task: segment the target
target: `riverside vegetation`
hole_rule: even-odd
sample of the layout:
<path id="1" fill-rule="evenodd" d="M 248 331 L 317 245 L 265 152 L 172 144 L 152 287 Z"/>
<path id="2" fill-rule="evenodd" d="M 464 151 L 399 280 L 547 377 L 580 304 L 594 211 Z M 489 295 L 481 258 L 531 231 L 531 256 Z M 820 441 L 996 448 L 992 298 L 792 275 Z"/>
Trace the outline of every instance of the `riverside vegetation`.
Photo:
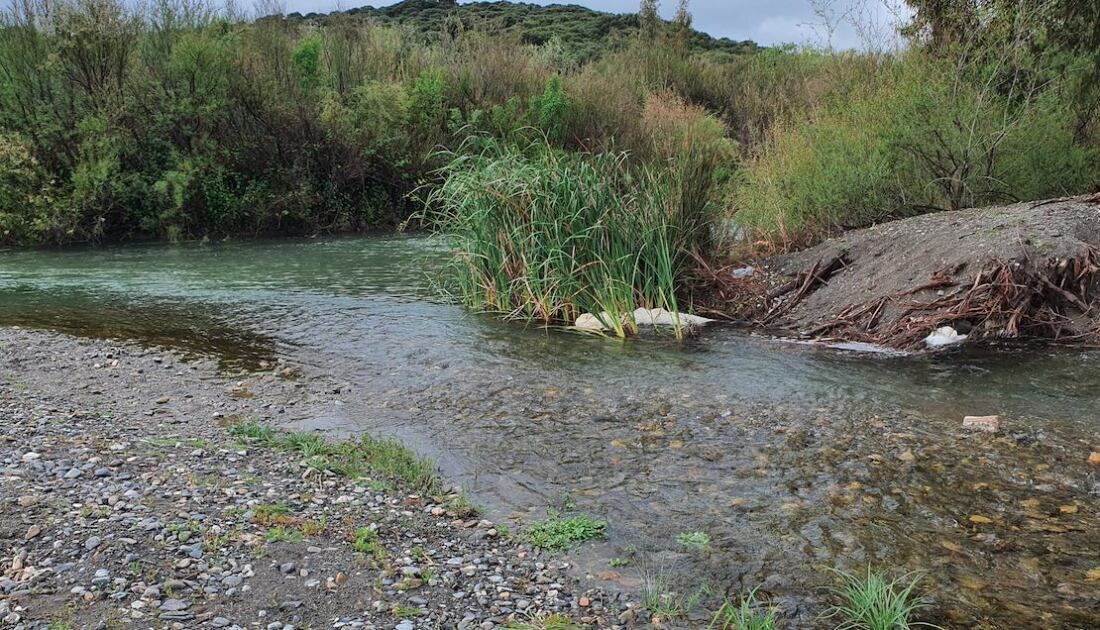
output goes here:
<path id="1" fill-rule="evenodd" d="M 573 8 L 409 1 L 384 9 L 248 20 L 229 9 L 160 0 L 140 9 L 116 0 L 24 1 L 5 13 L 0 44 L 0 243 L 28 244 L 131 239 L 188 239 L 250 234 L 308 234 L 404 224 L 413 213 L 454 239 L 458 293 L 475 307 L 544 322 L 568 322 L 582 311 L 631 312 L 635 306 L 689 311 L 695 261 L 727 254 L 721 238 L 728 220 L 748 239 L 772 249 L 803 244 L 840 229 L 924 212 L 1085 192 L 1097 183 L 1100 149 L 1097 143 L 1099 8 L 1070 0 L 946 3 L 912 0 L 905 45 L 854 52 L 807 48 L 767 48 L 709 38 L 693 31 L 686 1 L 670 23 L 659 19 L 655 0 L 645 0 L 637 16 L 609 16 Z M 619 335 L 635 328 L 628 316 L 614 326 Z"/>

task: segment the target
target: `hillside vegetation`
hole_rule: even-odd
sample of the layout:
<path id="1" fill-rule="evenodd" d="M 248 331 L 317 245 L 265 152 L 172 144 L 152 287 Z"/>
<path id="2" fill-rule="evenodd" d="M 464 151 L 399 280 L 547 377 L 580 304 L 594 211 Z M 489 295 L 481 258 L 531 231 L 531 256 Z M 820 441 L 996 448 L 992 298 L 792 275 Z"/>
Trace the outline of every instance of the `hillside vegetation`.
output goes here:
<path id="1" fill-rule="evenodd" d="M 547 44 L 559 46 L 577 64 L 590 60 L 609 50 L 621 45 L 639 30 L 640 22 L 636 14 L 614 14 L 596 11 L 576 4 L 539 5 L 528 3 L 498 1 L 457 4 L 452 0 L 404 0 L 395 4 L 381 7 L 366 6 L 328 14 L 311 13 L 304 16 L 294 13 L 286 16 L 291 19 L 301 19 L 323 24 L 335 17 L 352 16 L 375 21 L 380 24 L 408 26 L 423 36 L 426 41 L 435 41 L 460 29 L 467 31 L 477 30 L 518 36 L 522 43 L 540 46 Z M 727 38 L 715 38 L 703 32 L 693 31 L 689 37 L 689 48 L 695 53 L 734 54 L 756 51 L 758 47 L 752 41 L 734 41 Z"/>

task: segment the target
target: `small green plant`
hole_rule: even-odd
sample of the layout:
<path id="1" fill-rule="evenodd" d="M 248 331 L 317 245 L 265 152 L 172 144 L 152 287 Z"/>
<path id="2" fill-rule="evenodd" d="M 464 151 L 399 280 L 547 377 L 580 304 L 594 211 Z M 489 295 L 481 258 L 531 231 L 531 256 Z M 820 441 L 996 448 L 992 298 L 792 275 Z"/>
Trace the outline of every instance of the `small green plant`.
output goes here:
<path id="1" fill-rule="evenodd" d="M 608 566 L 614 568 L 618 568 L 627 566 L 630 564 L 630 560 L 626 558 L 616 557 L 608 560 Z"/>
<path id="2" fill-rule="evenodd" d="M 668 618 L 676 618 L 688 615 L 697 605 L 702 597 L 709 591 L 709 587 L 705 584 L 688 593 L 684 593 L 677 589 L 671 576 L 661 570 L 655 570 L 644 569 L 642 573 L 642 598 L 643 606 L 650 612 L 655 615 Z"/>
<path id="3" fill-rule="evenodd" d="M 706 532 L 698 531 L 682 532 L 677 536 L 677 542 L 683 546 L 692 549 L 704 549 L 710 544 L 710 537 Z"/>
<path id="4" fill-rule="evenodd" d="M 329 452 L 329 447 L 321 436 L 314 433 L 304 432 L 293 432 L 287 434 L 283 439 L 283 444 L 288 448 L 298 452 L 305 457 L 310 458 L 324 455 Z"/>
<path id="5" fill-rule="evenodd" d="M 580 625 L 563 615 L 555 613 L 546 615 L 538 615 L 521 622 L 514 622 L 506 626 L 504 630 L 584 630 L 589 626 Z"/>
<path id="6" fill-rule="evenodd" d="M 356 552 L 368 554 L 376 554 L 379 550 L 379 537 L 376 530 L 366 527 L 360 527 L 355 532 L 353 543 L 353 548 Z"/>
<path id="7" fill-rule="evenodd" d="M 403 619 L 413 618 L 421 616 L 423 613 L 420 608 L 413 606 L 408 606 L 400 604 L 396 604 L 392 610 L 393 616 Z"/>
<path id="8" fill-rule="evenodd" d="M 229 429 L 230 435 L 241 438 L 264 445 L 267 445 L 273 442 L 276 435 L 276 430 L 269 426 L 259 422 L 250 420 L 233 425 Z"/>
<path id="9" fill-rule="evenodd" d="M 777 622 L 777 613 L 775 609 L 771 608 L 764 609 L 756 598 L 756 588 L 741 596 L 739 603 L 735 604 L 727 598 L 708 627 L 712 630 L 774 630 Z"/>
<path id="10" fill-rule="evenodd" d="M 270 543 L 281 542 L 298 542 L 303 539 L 303 535 L 298 529 L 288 528 L 281 526 L 269 528 L 265 534 L 265 540 Z"/>
<path id="11" fill-rule="evenodd" d="M 446 504 L 446 510 L 453 513 L 460 518 L 465 518 L 479 514 L 483 511 L 475 505 L 463 494 L 459 494 L 448 500 Z"/>
<path id="12" fill-rule="evenodd" d="M 286 521 L 291 513 L 290 507 L 284 503 L 275 503 L 273 504 L 266 504 L 257 506 L 253 511 L 253 521 L 258 524 L 263 525 L 269 525 L 281 522 Z"/>
<path id="13" fill-rule="evenodd" d="M 555 551 L 563 551 L 567 550 L 577 543 L 583 542 L 604 535 L 607 525 L 605 521 L 595 519 L 585 515 L 563 517 L 557 511 L 550 510 L 546 520 L 534 524 L 527 530 L 528 538 L 532 545 L 539 548 Z"/>
<path id="14" fill-rule="evenodd" d="M 836 570 L 832 570 L 841 578 L 843 585 L 834 593 L 845 602 L 830 608 L 826 613 L 826 617 L 838 616 L 844 619 L 837 630 L 907 630 L 918 627 L 938 628 L 931 624 L 911 621 L 912 616 L 929 605 L 916 592 L 916 588 L 922 577 L 920 573 L 908 573 L 890 581 L 883 572 L 874 571 L 869 566 L 865 575 L 851 574 Z"/>

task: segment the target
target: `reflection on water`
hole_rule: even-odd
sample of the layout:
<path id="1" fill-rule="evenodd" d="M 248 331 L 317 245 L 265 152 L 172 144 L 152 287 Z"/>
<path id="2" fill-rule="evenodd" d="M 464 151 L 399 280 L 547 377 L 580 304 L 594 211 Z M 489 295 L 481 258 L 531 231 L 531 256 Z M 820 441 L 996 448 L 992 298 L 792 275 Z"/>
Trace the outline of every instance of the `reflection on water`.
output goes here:
<path id="1" fill-rule="evenodd" d="M 1100 537 L 1090 523 L 1099 510 L 1095 474 L 1083 465 L 1100 417 L 1100 353 L 1051 348 L 972 350 L 941 356 L 897 357 L 860 354 L 776 341 L 729 328 L 715 328 L 682 344 L 658 335 L 624 342 L 502 322 L 452 306 L 431 288 L 444 260 L 439 245 L 426 238 L 390 237 L 0 252 L 0 323 L 131 339 L 252 363 L 281 354 L 348 382 L 342 403 L 311 424 L 340 431 L 382 431 L 400 436 L 430 454 L 485 501 L 506 511 L 541 505 L 563 491 L 610 519 L 616 554 L 628 543 L 654 558 L 671 558 L 733 589 L 762 585 L 789 613 L 809 620 L 815 610 L 811 595 L 829 577 L 813 567 L 869 563 L 928 571 L 946 625 L 1024 621 L 1057 627 L 1100 623 L 1098 594 L 1083 577 L 1097 560 Z M 957 428 L 964 414 L 1003 414 L 1009 429 L 1000 437 L 970 436 Z M 703 555 L 678 553 L 675 535 L 693 529 L 710 532 L 713 549 Z M 974 513 L 994 520 L 987 528 L 969 522 Z"/>

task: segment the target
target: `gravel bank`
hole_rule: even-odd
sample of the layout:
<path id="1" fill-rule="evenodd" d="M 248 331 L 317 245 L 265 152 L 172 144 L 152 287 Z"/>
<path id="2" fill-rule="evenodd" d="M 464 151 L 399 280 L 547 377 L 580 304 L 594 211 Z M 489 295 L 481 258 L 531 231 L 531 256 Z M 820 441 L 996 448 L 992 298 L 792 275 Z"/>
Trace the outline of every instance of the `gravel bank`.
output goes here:
<path id="1" fill-rule="evenodd" d="M 586 587 L 568 575 L 568 559 L 540 552 L 488 521 L 456 512 L 454 489 L 444 484 L 438 497 L 410 494 L 398 480 L 377 476 L 353 479 L 309 468 L 299 454 L 268 448 L 231 436 L 228 427 L 245 420 L 281 425 L 302 416 L 334 391 L 323 379 L 299 379 L 291 366 L 271 365 L 265 373 L 233 377 L 218 374 L 214 363 L 113 343 L 17 329 L 0 329 L 0 627 L 29 628 L 164 627 L 187 628 L 494 628 L 558 613 L 580 623 L 601 627 L 633 626 L 635 608 L 618 596 Z"/>

